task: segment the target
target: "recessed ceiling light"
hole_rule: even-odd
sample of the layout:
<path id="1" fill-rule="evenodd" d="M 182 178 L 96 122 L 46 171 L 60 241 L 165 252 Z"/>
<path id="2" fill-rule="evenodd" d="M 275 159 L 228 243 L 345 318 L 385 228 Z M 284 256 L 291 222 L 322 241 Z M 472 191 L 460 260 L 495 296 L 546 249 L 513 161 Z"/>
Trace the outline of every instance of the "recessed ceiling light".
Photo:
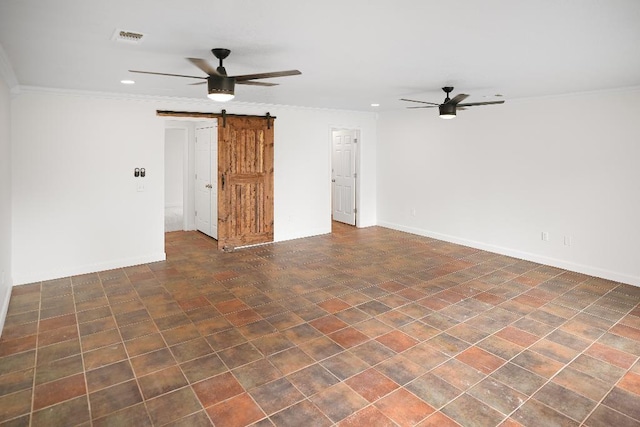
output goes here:
<path id="1" fill-rule="evenodd" d="M 372 103 L 371 106 L 374 107 L 378 107 L 381 105 L 378 103 Z"/>
<path id="2" fill-rule="evenodd" d="M 129 85 L 135 84 L 135 81 L 131 80 L 122 80 L 120 81 L 122 84 Z"/>

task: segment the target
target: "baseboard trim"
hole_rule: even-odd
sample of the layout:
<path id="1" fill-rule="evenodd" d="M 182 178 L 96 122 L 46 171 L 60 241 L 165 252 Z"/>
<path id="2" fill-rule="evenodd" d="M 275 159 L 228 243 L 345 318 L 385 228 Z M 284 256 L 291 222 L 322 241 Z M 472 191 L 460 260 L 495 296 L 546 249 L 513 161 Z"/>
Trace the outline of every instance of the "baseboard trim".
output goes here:
<path id="1" fill-rule="evenodd" d="M 166 260 L 166 254 L 164 252 L 141 257 L 112 260 L 100 263 L 90 264 L 64 269 L 33 273 L 19 274 L 14 274 L 14 285 L 20 285 L 43 281 L 56 279 L 78 275 L 91 273 L 126 267 Z"/>
<path id="2" fill-rule="evenodd" d="M 2 305 L 0 308 L 0 337 L 1 337 L 4 325 L 8 312 L 9 305 L 11 294 L 12 286 L 7 286 L 5 291 L 5 295 L 2 296 Z"/>
<path id="3" fill-rule="evenodd" d="M 542 255 L 490 244 L 431 231 L 402 225 L 389 222 L 381 221 L 378 225 L 383 227 L 449 242 L 516 258 L 534 262 L 592 276 L 640 287 L 640 277 L 600 268 L 559 259 Z"/>

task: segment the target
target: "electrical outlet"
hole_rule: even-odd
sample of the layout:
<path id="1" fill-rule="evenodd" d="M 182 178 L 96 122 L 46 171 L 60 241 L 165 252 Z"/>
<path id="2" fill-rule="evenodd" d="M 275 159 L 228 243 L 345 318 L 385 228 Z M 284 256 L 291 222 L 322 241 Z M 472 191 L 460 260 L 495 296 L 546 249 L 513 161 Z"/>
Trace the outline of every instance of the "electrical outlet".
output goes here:
<path id="1" fill-rule="evenodd" d="M 544 232 L 541 233 L 541 240 L 544 241 L 549 241 L 549 234 L 550 233 L 542 231 Z"/>

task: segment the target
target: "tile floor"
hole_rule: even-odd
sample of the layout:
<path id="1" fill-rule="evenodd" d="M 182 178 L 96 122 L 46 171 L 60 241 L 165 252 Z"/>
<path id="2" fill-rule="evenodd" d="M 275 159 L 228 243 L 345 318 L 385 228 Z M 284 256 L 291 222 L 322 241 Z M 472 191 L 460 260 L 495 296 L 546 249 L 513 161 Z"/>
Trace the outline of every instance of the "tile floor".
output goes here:
<path id="1" fill-rule="evenodd" d="M 168 261 L 14 287 L 0 346 L 0 426 L 134 426 L 157 425 L 188 426 L 434 426 L 640 426 L 640 288 L 634 287 L 378 227 L 359 229 L 336 224 L 332 234 L 225 253 L 217 252 L 211 240 L 196 232 L 174 232 L 166 235 Z"/>

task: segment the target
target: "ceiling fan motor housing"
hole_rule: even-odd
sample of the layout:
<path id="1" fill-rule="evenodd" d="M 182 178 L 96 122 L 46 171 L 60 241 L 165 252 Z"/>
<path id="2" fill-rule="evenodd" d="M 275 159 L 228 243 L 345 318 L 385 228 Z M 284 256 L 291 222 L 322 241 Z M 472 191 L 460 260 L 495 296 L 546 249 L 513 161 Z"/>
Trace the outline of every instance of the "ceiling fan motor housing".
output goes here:
<path id="1" fill-rule="evenodd" d="M 208 94 L 227 94 L 234 95 L 235 78 L 233 77 L 210 75 L 207 80 L 208 86 Z"/>

